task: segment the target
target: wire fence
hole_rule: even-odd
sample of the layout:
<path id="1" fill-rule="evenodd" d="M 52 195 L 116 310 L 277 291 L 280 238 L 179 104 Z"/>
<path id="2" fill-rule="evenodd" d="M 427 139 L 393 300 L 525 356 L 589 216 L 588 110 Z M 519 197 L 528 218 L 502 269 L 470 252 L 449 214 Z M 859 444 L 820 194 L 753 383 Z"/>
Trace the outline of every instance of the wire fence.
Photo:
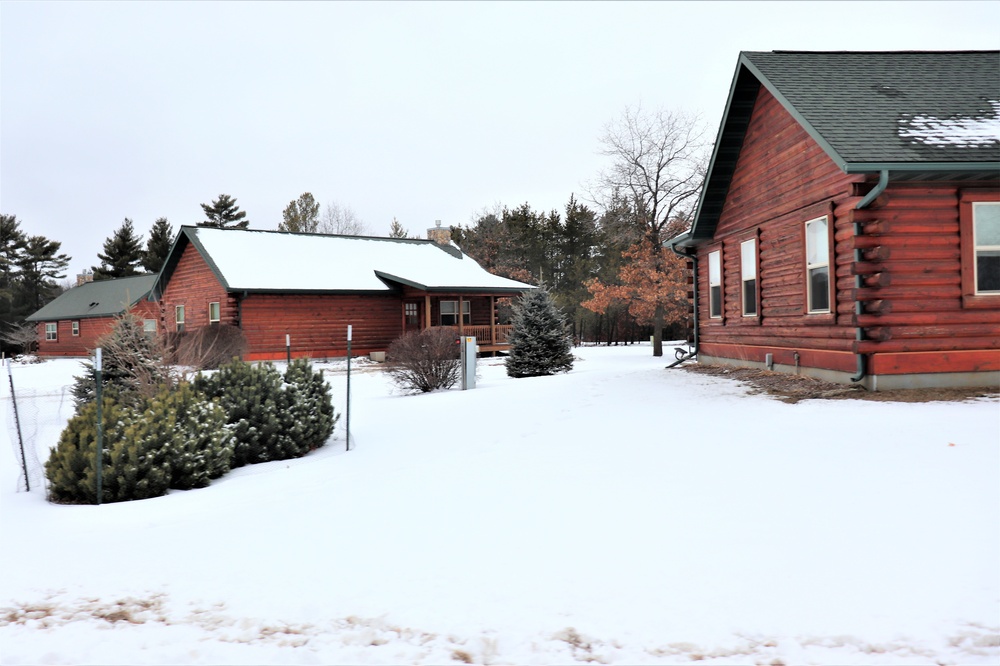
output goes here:
<path id="1" fill-rule="evenodd" d="M 18 470 L 16 491 L 21 492 L 44 492 L 44 469 L 39 457 L 47 459 L 50 449 L 55 445 L 73 410 L 73 399 L 69 388 L 42 390 L 16 387 L 16 379 L 9 379 L 9 389 L 3 396 L 5 421 Z"/>

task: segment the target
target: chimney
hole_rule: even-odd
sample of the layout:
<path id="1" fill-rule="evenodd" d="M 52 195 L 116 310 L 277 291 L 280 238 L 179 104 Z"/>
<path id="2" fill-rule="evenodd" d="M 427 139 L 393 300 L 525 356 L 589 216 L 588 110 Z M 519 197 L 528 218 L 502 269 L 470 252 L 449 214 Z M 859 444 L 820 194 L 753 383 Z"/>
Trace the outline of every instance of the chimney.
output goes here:
<path id="1" fill-rule="evenodd" d="M 76 286 L 79 286 L 88 282 L 92 282 L 94 278 L 92 270 L 85 269 L 83 273 L 77 274 L 76 279 Z"/>
<path id="2" fill-rule="evenodd" d="M 429 228 L 427 231 L 427 238 L 443 245 L 449 245 L 451 241 L 451 226 L 442 227 L 441 220 L 435 220 L 435 227 Z"/>

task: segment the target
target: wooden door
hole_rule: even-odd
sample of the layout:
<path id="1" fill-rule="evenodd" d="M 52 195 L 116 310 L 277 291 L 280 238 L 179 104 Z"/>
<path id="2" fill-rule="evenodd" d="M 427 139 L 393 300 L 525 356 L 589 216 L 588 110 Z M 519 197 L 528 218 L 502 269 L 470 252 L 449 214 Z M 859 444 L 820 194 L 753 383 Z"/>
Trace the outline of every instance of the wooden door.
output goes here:
<path id="1" fill-rule="evenodd" d="M 421 314 L 420 301 L 408 301 L 403 301 L 403 314 L 404 332 L 418 331 L 422 330 Z"/>

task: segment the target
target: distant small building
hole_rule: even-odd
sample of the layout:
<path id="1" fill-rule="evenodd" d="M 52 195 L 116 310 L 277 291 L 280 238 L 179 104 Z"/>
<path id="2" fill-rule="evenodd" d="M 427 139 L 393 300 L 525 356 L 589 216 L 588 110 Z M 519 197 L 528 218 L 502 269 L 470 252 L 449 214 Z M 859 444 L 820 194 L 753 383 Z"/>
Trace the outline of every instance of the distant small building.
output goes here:
<path id="1" fill-rule="evenodd" d="M 88 356 L 97 345 L 97 341 L 110 330 L 116 317 L 130 309 L 143 321 L 144 329 L 151 334 L 160 333 L 160 315 L 158 305 L 147 300 L 157 276 L 151 274 L 138 276 L 98 281 L 87 281 L 65 292 L 36 312 L 25 319 L 29 322 L 35 322 L 38 330 L 38 355 L 43 356 Z"/>
<path id="2" fill-rule="evenodd" d="M 285 359 L 286 335 L 290 337 L 292 355 L 321 358 L 347 355 L 347 327 L 352 325 L 354 354 L 384 351 L 401 334 L 437 326 L 452 327 L 458 334 L 475 336 L 482 352 L 506 349 L 508 328 L 497 320 L 497 300 L 534 288 L 526 284 L 490 274 L 448 241 L 444 244 L 430 240 L 312 234 L 183 226 L 150 293 L 159 306 L 164 332 L 185 334 L 206 326 L 229 324 L 242 330 L 248 345 L 247 360 Z"/>
<path id="3" fill-rule="evenodd" d="M 859 382 L 870 389 L 929 386 L 997 386 L 1000 382 L 1000 52 L 774 52 L 741 52 L 691 232 L 670 243 L 694 260 L 698 361 L 764 367 L 845 382 Z"/>

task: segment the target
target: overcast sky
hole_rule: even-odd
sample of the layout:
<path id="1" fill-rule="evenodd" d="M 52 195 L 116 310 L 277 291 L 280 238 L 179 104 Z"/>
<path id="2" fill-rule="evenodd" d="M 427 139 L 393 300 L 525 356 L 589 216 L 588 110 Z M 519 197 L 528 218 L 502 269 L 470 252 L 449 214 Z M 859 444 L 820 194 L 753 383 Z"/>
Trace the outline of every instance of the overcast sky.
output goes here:
<path id="1" fill-rule="evenodd" d="M 597 151 L 603 126 L 630 104 L 698 112 L 715 136 L 740 50 L 797 50 L 1000 49 L 1000 2 L 800 2 L 524 3 L 14 2 L 0 1 L 0 209 L 19 218 L 24 231 L 58 240 L 72 257 L 70 277 L 96 263 L 103 242 L 128 216 L 143 235 L 163 215 L 176 227 L 204 220 L 200 206 L 227 192 L 248 214 L 251 228 L 276 229 L 284 206 L 307 190 L 321 202 L 350 206 L 377 236 L 387 234 L 393 216 L 421 238 L 438 218 L 446 225 L 467 225 L 483 208 L 527 202 L 537 210 L 563 209 L 572 192 L 581 196 L 603 162 Z"/>

